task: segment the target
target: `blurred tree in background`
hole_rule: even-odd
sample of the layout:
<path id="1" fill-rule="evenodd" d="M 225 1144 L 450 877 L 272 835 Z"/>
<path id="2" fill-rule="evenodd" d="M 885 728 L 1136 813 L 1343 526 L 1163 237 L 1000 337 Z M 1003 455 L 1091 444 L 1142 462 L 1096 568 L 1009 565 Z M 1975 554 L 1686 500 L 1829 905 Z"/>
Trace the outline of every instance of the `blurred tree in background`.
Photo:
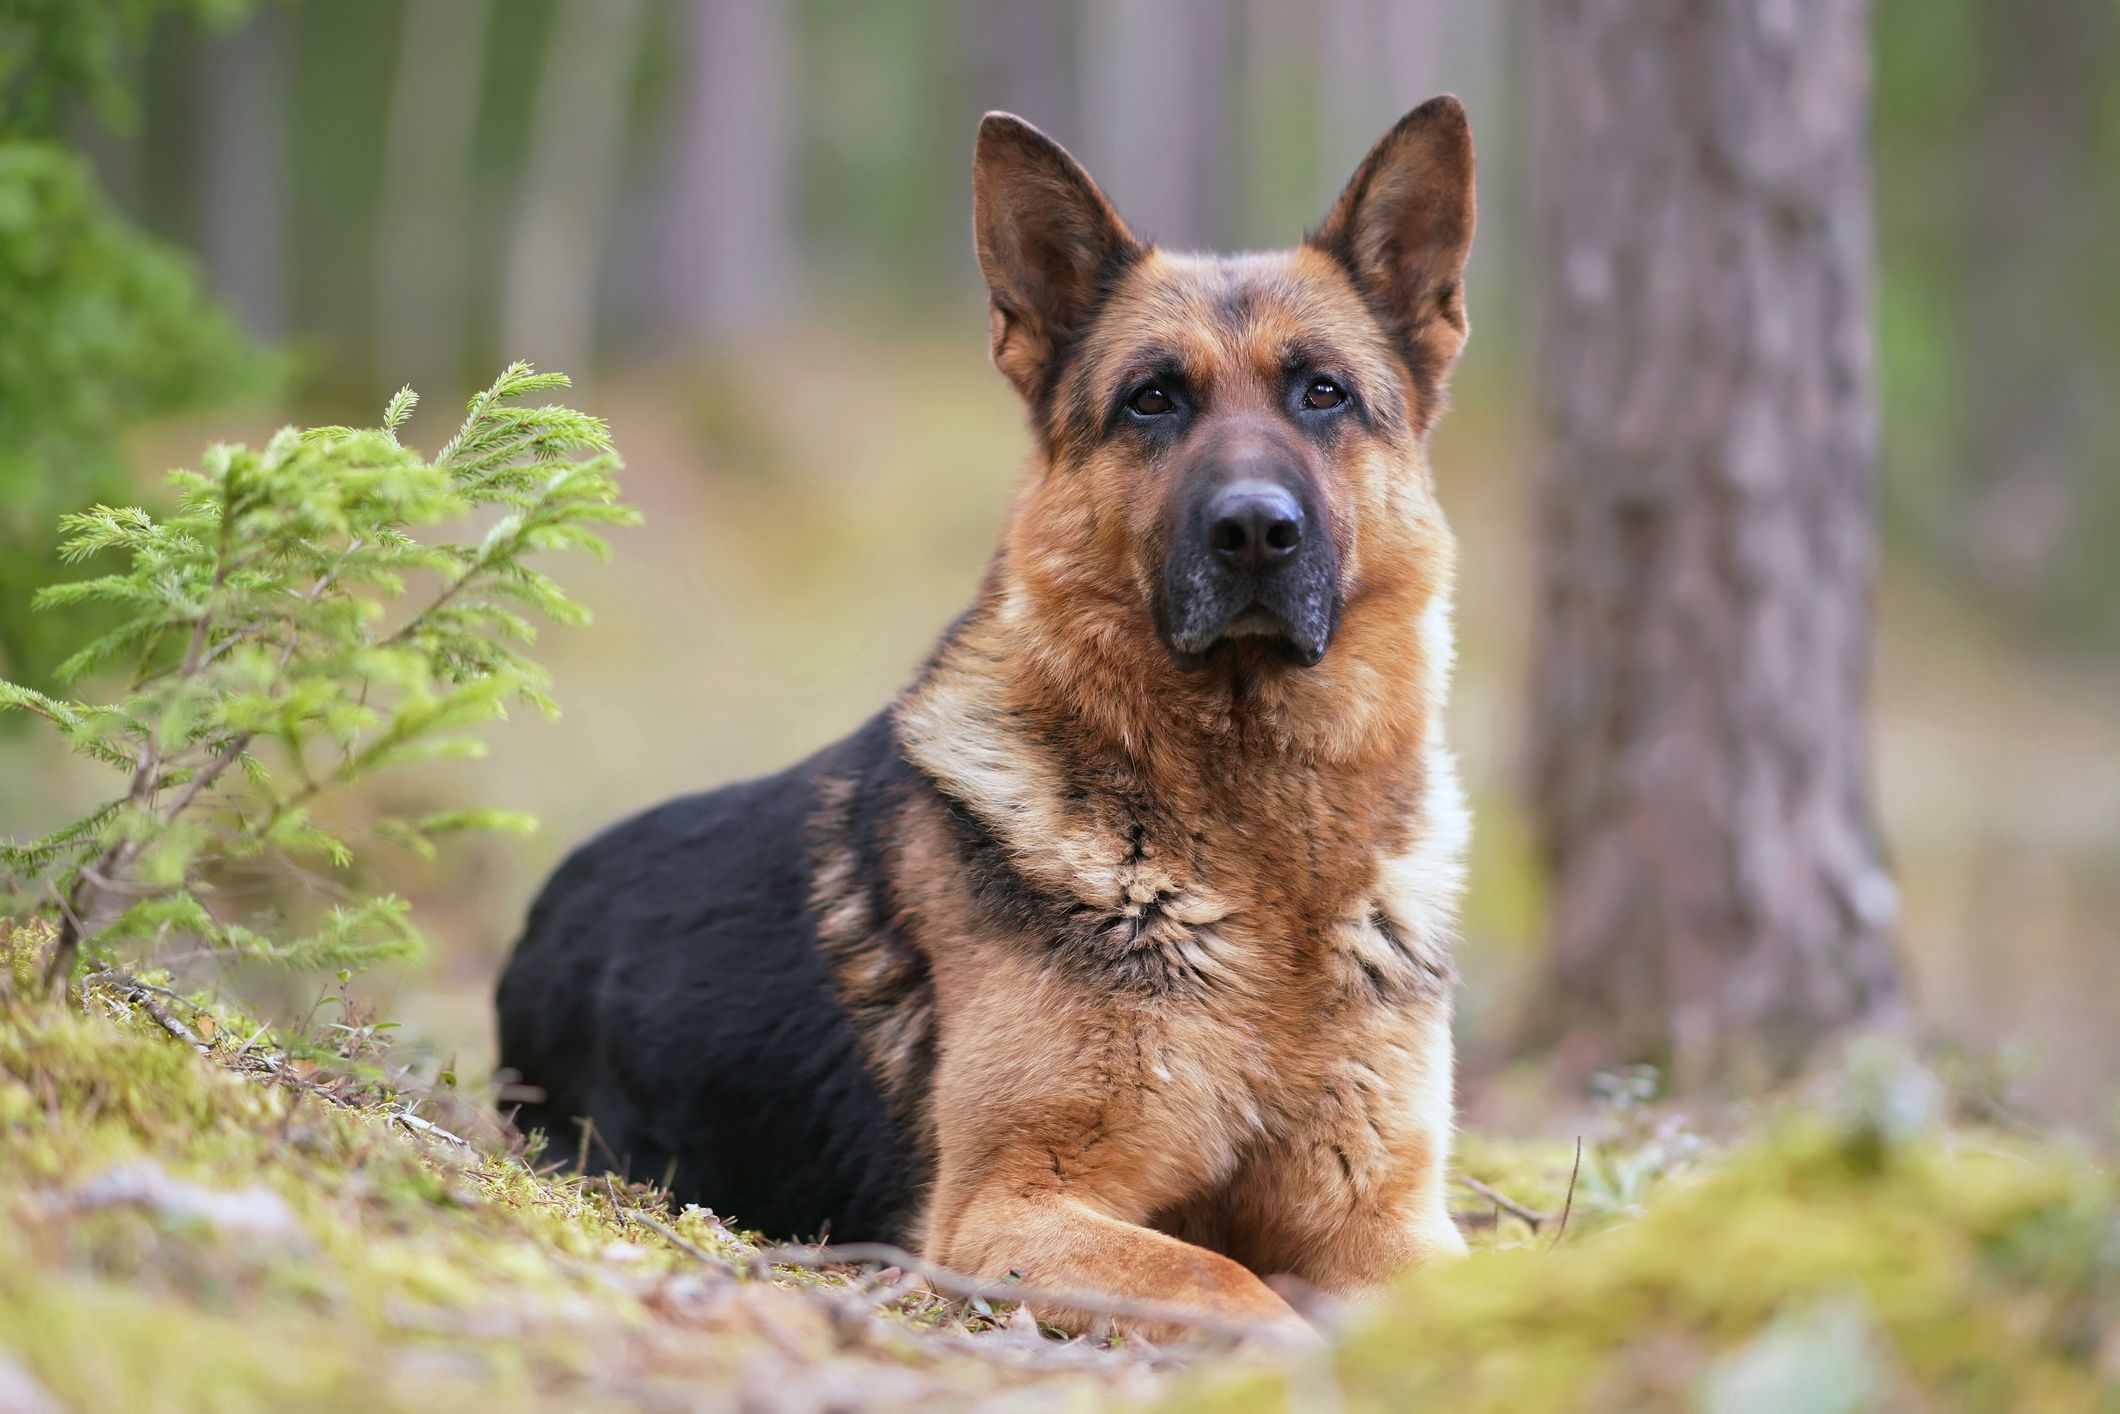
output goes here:
<path id="1" fill-rule="evenodd" d="M 137 229 L 109 205 L 89 164 L 58 139 L 68 121 L 89 114 L 122 126 L 134 116 L 122 75 L 129 45 L 159 10 L 220 22 L 234 19 L 246 5 L 230 0 L 0 0 L 0 603 L 0 673 L 44 687 L 73 627 L 30 619 L 30 594 L 59 571 L 50 529 L 59 514 L 98 497 L 123 498 L 130 481 L 125 435 L 151 419 L 224 401 L 261 381 L 267 367 L 226 315 L 204 294 L 188 257 Z"/>
<path id="2" fill-rule="evenodd" d="M 1678 22 L 1664 6 L 1546 0 L 1537 30 L 1541 233 L 1547 271 L 1542 348 L 1548 424 L 1531 750 L 1540 835 L 1552 878 L 1551 955 L 1530 1031 L 1579 1072 L 1616 1062 L 1656 1062 L 1688 1080 L 1799 1070 L 1824 1036 L 1895 1008 L 1900 990 L 1889 938 L 1897 896 L 1880 854 L 1868 746 L 1868 696 L 1876 543 L 1866 0 L 1813 0 L 1772 10 L 1741 4 L 1707 7 Z"/>

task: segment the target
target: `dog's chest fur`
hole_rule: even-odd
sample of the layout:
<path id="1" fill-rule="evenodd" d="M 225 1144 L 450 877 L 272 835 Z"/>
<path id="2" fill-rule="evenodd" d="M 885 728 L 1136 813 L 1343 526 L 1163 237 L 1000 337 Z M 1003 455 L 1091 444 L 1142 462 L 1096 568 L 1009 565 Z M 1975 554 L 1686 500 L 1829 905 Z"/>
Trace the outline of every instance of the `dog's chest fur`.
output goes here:
<path id="1" fill-rule="evenodd" d="M 1349 1055 L 1448 1015 L 1451 929 L 1467 821 L 1452 762 L 1438 740 L 1416 745 L 1388 771 L 1308 762 L 1294 769 L 1241 740 L 1200 756 L 1198 775 L 1173 791 L 1117 755 L 1093 750 L 991 698 L 992 684 L 971 676 L 932 676 L 898 704 L 894 736 L 911 770 L 889 787 L 890 804 L 856 800 L 852 781 L 820 812 L 816 838 L 819 930 L 870 1066 L 922 1149 L 932 1142 L 931 1087 L 942 1047 L 937 1016 L 975 1026 L 976 994 L 1006 973 L 1020 993 L 1109 1051 L 1096 1070 L 1123 1103 L 1165 1091 L 1176 1114 L 1213 1117 L 1191 1148 L 1214 1164 L 1231 1163 L 1242 1146 L 1301 1121 L 1308 1107 L 1346 1103 Z"/>
<path id="2" fill-rule="evenodd" d="M 1416 766 L 1398 794 L 1368 819 L 1352 820 L 1325 772 L 1308 774 L 1284 793 L 1246 777 L 1241 761 L 1229 759 L 1223 780 L 1205 779 L 1196 799 L 1175 804 L 1123 767 L 1092 768 L 1037 809 L 983 809 L 977 795 L 945 786 L 950 840 L 986 925 L 1087 991 L 1120 993 L 1210 1012 L 1261 996 L 1280 1004 L 1366 992 L 1389 1002 L 1443 982 L 1448 951 L 1426 935 L 1384 866 L 1419 835 L 1424 771 Z M 928 770 L 951 763 L 924 756 Z"/>

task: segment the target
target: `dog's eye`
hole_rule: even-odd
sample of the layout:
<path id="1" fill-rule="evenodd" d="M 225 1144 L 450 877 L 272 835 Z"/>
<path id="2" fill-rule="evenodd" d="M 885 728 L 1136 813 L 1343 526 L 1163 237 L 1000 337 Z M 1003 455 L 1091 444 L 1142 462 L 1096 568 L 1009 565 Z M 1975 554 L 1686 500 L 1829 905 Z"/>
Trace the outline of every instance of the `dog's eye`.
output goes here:
<path id="1" fill-rule="evenodd" d="M 1339 385 L 1329 379 L 1315 379 L 1309 385 L 1304 396 L 1304 405 L 1315 410 L 1327 410 L 1340 406 L 1346 399 L 1346 393 Z"/>
<path id="2" fill-rule="evenodd" d="M 1136 414 L 1149 417 L 1162 415 L 1172 410 L 1173 402 L 1169 395 L 1158 385 L 1150 384 L 1137 390 L 1128 401 L 1127 407 Z"/>

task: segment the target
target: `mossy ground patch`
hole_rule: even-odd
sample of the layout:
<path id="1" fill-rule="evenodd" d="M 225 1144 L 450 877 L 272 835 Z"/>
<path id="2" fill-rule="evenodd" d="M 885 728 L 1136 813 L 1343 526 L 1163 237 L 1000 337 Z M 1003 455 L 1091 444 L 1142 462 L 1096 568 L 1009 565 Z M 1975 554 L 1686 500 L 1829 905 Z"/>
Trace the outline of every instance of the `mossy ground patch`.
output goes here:
<path id="1" fill-rule="evenodd" d="M 1842 1085 L 1839 1099 L 1786 1107 L 1729 1144 L 1710 1145 L 1647 1110 L 1608 1125 L 1574 1162 L 1572 1142 L 1466 1135 L 1460 1169 L 1529 1217 L 1462 1187 L 1474 1257 L 1408 1278 L 1368 1309 L 1349 1314 L 1332 1352 L 1286 1364 L 1212 1348 L 1163 1351 L 1045 1337 L 1006 1306 L 942 1300 L 862 1269 L 767 1268 L 754 1241 L 699 1209 L 671 1214 L 651 1187 L 580 1179 L 544 1168 L 473 1107 L 394 1089 L 388 1064 L 341 1065 L 215 1003 L 208 1009 L 103 976 L 76 990 L 81 1008 L 25 1002 L 27 973 L 0 991 L 0 1384 L 61 1408 L 145 1410 L 770 1407 L 961 1408 L 1004 1398 L 1031 1408 L 1164 1403 L 1187 1409 L 1280 1409 L 1331 1400 L 1348 1409 L 2120 1408 L 2120 1187 L 2094 1157 L 2052 1141 L 1908 1118 L 1889 1086 Z M 24 935 L 0 950 L 6 976 L 37 939 Z"/>

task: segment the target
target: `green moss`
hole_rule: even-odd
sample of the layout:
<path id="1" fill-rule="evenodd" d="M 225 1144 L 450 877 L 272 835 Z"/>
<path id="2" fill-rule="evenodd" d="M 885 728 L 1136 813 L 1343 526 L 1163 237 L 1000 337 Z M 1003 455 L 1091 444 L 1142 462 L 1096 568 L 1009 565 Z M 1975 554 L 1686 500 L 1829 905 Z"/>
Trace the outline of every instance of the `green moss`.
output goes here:
<path id="1" fill-rule="evenodd" d="M 2120 1408 L 2120 1191 L 2111 1175 L 2068 1149 L 1939 1130 L 1896 1139 L 1869 1125 L 1808 1110 L 1775 1122 L 1764 1137 L 1663 1188 L 1640 1218 L 1549 1246 L 1525 1242 L 1414 1276 L 1335 1353 L 1332 1371 L 1350 1408 L 1466 1410 L 1869 1407 L 1883 1390 L 1906 1392 L 1922 1408 Z M 1280 1408 L 1298 1387 L 1275 1375 L 1193 1387 L 1180 1402 L 1201 1409 Z"/>
<path id="2" fill-rule="evenodd" d="M 1332 1398 L 1352 1410 L 2120 1408 L 2120 1186 L 2091 1159 L 2062 1145 L 1935 1123 L 1936 1087 L 1919 1073 L 1870 1065 L 1719 1154 L 1637 1098 L 1619 1097 L 1583 1147 L 1466 1134 L 1460 1169 L 1533 1214 L 1476 1231 L 1469 1260 L 1413 1274 L 1322 1356 L 1290 1368 L 1208 1361 L 1173 1387 L 1150 1353 L 1041 1344 L 958 1305 L 920 1298 L 881 1308 L 843 1272 L 749 1273 L 758 1248 L 699 1208 L 671 1216 L 651 1190 L 538 1172 L 485 1135 L 467 1145 L 408 1130 L 387 1082 L 337 1082 L 327 1067 L 292 1084 L 293 1062 L 258 1060 L 255 1023 L 225 1015 L 216 1027 L 168 997 L 207 1040 L 206 1056 L 169 1034 L 133 992 L 92 979 L 84 1014 L 0 988 L 0 1356 L 68 1407 L 143 1409 L 558 1407 L 788 1402 L 968 1405 L 1003 1393 L 1043 1403 L 1168 1395 L 1179 1409 L 1277 1409 Z M 626 1214 L 644 1212 L 708 1255 L 705 1263 Z M 111 1201 L 114 1174 L 150 1188 Z M 1468 1220 L 1495 1204 L 1459 1188 Z"/>
<path id="3" fill-rule="evenodd" d="M 859 1296 L 852 1275 L 787 1269 L 751 1276 L 756 1247 L 700 1209 L 669 1216 L 652 1190 L 535 1171 L 492 1139 L 464 1144 L 412 1131 L 395 1118 L 403 1102 L 386 1084 L 338 1082 L 327 1067 L 290 1084 L 290 1048 L 267 1034 L 271 1066 L 243 1044 L 258 1028 L 226 1015 L 216 1027 L 170 996 L 161 1005 L 210 1037 L 206 1056 L 168 1033 L 136 995 L 105 978 L 76 989 L 87 1013 L 0 990 L 0 1374 L 18 1370 L 66 1407 L 153 1410 L 529 1408 L 772 1401 L 790 1378 L 818 1379 L 958 1402 L 1055 1379 L 1055 1363 L 965 1355 L 965 1330 L 991 1323 L 955 1304 L 909 1297 L 902 1311 Z M 624 1214 L 644 1209 L 716 1262 L 708 1266 Z M 1085 1386 L 1095 1375 L 1059 1374 L 1060 1385 Z"/>

